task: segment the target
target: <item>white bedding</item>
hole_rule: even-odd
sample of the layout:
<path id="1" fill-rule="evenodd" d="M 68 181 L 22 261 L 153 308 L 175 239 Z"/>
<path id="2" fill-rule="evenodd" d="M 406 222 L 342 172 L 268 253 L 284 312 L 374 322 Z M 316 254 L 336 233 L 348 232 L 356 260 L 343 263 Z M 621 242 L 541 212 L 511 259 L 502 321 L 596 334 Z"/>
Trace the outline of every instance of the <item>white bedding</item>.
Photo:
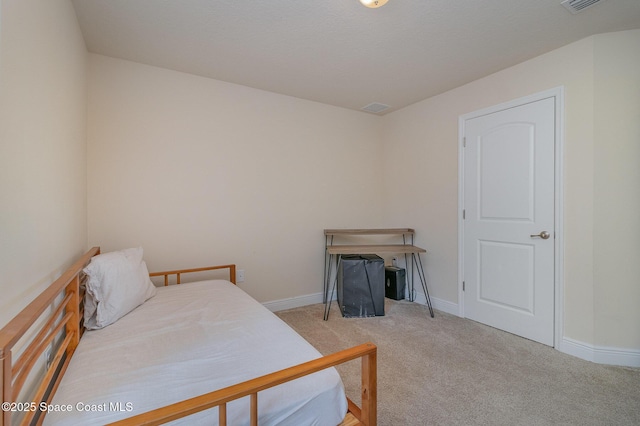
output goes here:
<path id="1" fill-rule="evenodd" d="M 236 286 L 227 281 L 215 280 L 159 288 L 157 295 L 105 329 L 85 332 L 51 404 L 54 410 L 70 404 L 71 412 L 49 411 L 43 424 L 60 425 L 74 425 L 103 424 L 128 417 L 320 357 L 320 353 L 282 321 Z M 343 420 L 347 409 L 346 398 L 340 377 L 333 368 L 258 393 L 259 425 L 336 425 Z M 249 397 L 228 404 L 228 425 L 249 425 Z M 218 412 L 217 407 L 182 419 L 171 424 L 218 424 Z"/>

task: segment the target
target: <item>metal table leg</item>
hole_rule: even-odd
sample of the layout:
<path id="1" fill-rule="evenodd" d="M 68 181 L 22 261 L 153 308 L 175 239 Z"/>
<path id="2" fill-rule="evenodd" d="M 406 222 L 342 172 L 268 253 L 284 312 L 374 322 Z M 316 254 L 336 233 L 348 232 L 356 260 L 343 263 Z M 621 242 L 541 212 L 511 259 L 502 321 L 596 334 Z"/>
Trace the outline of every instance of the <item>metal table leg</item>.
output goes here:
<path id="1" fill-rule="evenodd" d="M 336 265 L 335 269 L 336 271 L 335 278 L 333 281 L 333 285 L 331 286 L 331 290 L 330 295 L 327 295 L 327 299 L 325 305 L 324 315 L 323 319 L 326 321 L 328 319 L 335 289 L 336 289 L 338 277 L 338 273 L 339 263 L 341 259 L 342 255 L 336 255 Z M 329 261 L 328 278 L 326 279 L 330 280 L 331 274 L 331 256 L 329 256 Z"/>
<path id="2" fill-rule="evenodd" d="M 414 259 L 417 257 L 418 266 L 417 270 L 422 286 L 425 295 L 426 301 L 431 317 L 434 318 L 434 314 L 429 294 L 427 288 L 426 278 L 421 260 L 419 254 L 413 253 L 412 256 Z"/>

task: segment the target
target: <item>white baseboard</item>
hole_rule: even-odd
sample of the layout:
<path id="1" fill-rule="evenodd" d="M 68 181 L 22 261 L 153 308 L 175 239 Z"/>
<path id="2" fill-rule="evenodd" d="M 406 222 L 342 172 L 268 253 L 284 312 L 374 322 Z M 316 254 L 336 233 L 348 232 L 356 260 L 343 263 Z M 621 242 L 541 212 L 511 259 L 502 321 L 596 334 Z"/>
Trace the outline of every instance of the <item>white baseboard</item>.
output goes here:
<path id="1" fill-rule="evenodd" d="M 457 316 L 459 316 L 459 309 L 458 304 L 440 299 L 432 297 L 430 297 L 433 309 L 436 309 L 443 312 Z M 426 306 L 426 298 L 424 294 L 420 292 L 416 292 L 415 302 Z"/>
<path id="2" fill-rule="evenodd" d="M 284 299 L 267 302 L 263 303 L 263 306 L 267 307 L 270 311 L 275 312 L 319 303 L 323 303 L 323 292 L 318 293 L 300 296 Z"/>
<path id="3" fill-rule="evenodd" d="M 323 293 L 318 293 L 300 296 L 284 299 L 266 302 L 262 304 L 273 312 L 295 308 L 323 302 Z M 459 316 L 458 304 L 431 297 L 432 307 L 440 311 Z M 426 297 L 421 293 L 417 291 L 415 303 L 426 305 Z"/>
<path id="4" fill-rule="evenodd" d="M 640 367 L 640 350 L 595 346 L 564 337 L 561 339 L 560 346 L 556 349 L 564 353 L 589 361 L 600 364 L 614 365 L 632 367 Z"/>

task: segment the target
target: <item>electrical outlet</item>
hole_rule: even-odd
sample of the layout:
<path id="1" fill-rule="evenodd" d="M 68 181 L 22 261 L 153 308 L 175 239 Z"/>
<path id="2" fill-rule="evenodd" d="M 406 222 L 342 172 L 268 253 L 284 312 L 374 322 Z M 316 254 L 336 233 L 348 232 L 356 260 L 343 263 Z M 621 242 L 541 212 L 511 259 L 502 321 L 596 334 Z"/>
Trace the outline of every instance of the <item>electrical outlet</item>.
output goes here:
<path id="1" fill-rule="evenodd" d="M 245 279 L 245 271 L 241 269 L 238 269 L 236 273 L 236 282 L 239 283 L 243 283 Z"/>
<path id="2" fill-rule="evenodd" d="M 48 370 L 51 364 L 52 360 L 51 357 L 52 349 L 50 346 L 45 350 L 44 355 L 46 365 L 46 369 Z"/>

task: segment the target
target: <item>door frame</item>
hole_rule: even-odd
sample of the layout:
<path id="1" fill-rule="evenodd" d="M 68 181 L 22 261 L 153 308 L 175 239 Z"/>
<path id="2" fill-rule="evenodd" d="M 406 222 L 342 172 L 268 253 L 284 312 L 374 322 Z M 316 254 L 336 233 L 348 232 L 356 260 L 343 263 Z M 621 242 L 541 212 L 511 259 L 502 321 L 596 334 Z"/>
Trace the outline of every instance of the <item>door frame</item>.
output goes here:
<path id="1" fill-rule="evenodd" d="M 465 274 L 464 267 L 464 223 L 463 219 L 464 199 L 464 148 L 465 122 L 468 120 L 552 97 L 555 103 L 555 146 L 554 185 L 554 222 L 555 227 L 554 250 L 554 348 L 559 349 L 563 338 L 564 322 L 564 273 L 564 242 L 563 209 L 564 197 L 563 192 L 564 160 L 563 156 L 564 148 L 564 85 L 516 99 L 459 116 L 458 143 L 458 308 L 460 317 L 465 317 L 463 283 Z"/>

